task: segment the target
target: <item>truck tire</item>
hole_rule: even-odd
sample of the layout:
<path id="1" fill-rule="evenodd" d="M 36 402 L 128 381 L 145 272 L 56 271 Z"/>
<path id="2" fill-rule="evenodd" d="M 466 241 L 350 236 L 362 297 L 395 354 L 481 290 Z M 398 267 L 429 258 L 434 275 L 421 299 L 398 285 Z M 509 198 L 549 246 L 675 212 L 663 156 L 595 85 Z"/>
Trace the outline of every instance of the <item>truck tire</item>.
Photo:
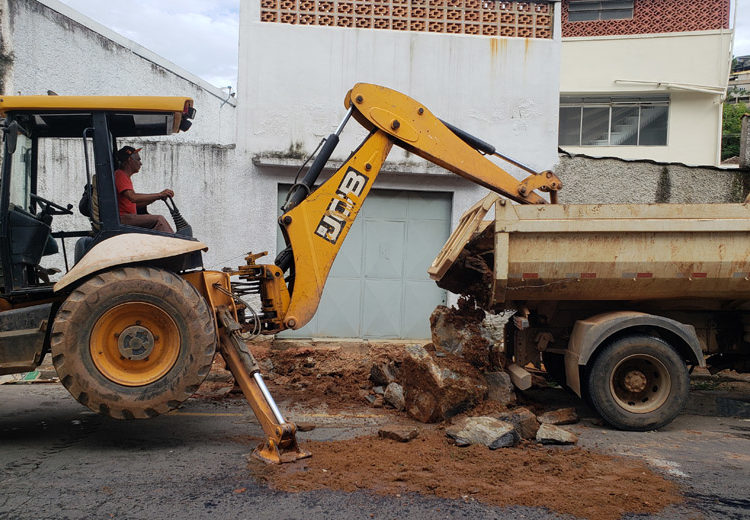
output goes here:
<path id="1" fill-rule="evenodd" d="M 689 390 L 689 375 L 684 361 L 668 343 L 657 337 L 646 335 L 633 335 L 620 338 L 605 346 L 597 355 L 588 372 L 587 391 L 591 403 L 605 421 L 620 430 L 643 431 L 657 429 L 669 423 L 679 414 L 686 402 Z"/>
<path id="2" fill-rule="evenodd" d="M 103 272 L 86 281 L 72 292 L 58 310 L 51 333 L 51 350 L 53 362 L 61 382 L 78 401 L 96 412 L 118 419 L 149 418 L 166 412 L 176 407 L 195 392 L 208 373 L 216 350 L 216 334 L 213 316 L 204 298 L 184 279 L 169 271 L 148 267 L 125 267 Z"/>

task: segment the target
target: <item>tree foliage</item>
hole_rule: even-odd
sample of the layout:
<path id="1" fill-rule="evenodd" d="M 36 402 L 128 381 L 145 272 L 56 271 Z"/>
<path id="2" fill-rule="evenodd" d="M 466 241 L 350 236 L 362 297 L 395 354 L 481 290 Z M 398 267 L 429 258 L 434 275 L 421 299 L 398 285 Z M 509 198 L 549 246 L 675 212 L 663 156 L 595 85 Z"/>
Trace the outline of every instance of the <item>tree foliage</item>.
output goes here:
<path id="1" fill-rule="evenodd" d="M 746 104 L 742 103 L 725 103 L 723 107 L 722 148 L 722 160 L 739 155 L 739 151 L 741 128 L 741 122 L 742 116 L 750 111 Z"/>

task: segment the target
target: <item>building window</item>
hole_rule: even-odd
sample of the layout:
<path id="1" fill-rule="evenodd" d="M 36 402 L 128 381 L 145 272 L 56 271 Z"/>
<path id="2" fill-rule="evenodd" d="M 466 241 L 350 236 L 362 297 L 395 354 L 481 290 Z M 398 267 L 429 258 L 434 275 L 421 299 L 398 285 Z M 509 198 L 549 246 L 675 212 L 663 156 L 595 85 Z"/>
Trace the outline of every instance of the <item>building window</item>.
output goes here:
<path id="1" fill-rule="evenodd" d="M 568 21 L 572 22 L 623 19 L 629 19 L 633 18 L 633 0 L 601 0 L 597 1 L 579 0 L 570 0 L 569 4 Z"/>
<path id="2" fill-rule="evenodd" d="M 559 145 L 564 146 L 666 146 L 667 140 L 669 98 L 665 96 L 644 98 L 585 98 L 563 97 L 560 103 L 559 132 Z"/>

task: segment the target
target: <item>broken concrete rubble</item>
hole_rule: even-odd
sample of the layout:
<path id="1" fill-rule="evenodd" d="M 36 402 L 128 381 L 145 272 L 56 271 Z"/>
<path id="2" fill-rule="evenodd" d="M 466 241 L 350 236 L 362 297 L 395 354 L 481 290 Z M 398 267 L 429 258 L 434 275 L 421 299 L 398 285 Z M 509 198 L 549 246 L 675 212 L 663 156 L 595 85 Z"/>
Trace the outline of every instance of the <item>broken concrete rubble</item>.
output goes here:
<path id="1" fill-rule="evenodd" d="M 398 362 L 392 360 L 378 360 L 372 366 L 370 372 L 370 380 L 377 386 L 386 386 L 391 383 L 398 380 L 399 372 Z"/>
<path id="2" fill-rule="evenodd" d="M 407 414 L 422 422 L 437 422 L 453 416 L 474 406 L 483 400 L 487 392 L 486 383 L 479 371 L 459 357 L 449 354 L 444 357 L 436 357 L 423 346 L 414 345 L 406 347 L 402 370 L 402 378 Z"/>
<path id="3" fill-rule="evenodd" d="M 523 406 L 506 412 L 502 413 L 497 416 L 498 419 L 513 424 L 521 438 L 528 440 L 536 439 L 536 435 L 540 425 L 535 414 Z"/>
<path id="4" fill-rule="evenodd" d="M 546 412 L 538 417 L 538 421 L 543 424 L 558 425 L 574 424 L 580 421 L 574 408 L 563 408 L 557 410 Z"/>
<path id="5" fill-rule="evenodd" d="M 403 411 L 406 407 L 403 388 L 400 384 L 393 382 L 388 385 L 385 390 L 384 397 L 385 402 L 389 404 L 399 411 Z"/>
<path id="6" fill-rule="evenodd" d="M 414 427 L 390 425 L 388 425 L 379 429 L 378 436 L 385 439 L 390 439 L 402 442 L 407 442 L 419 436 L 419 429 Z"/>
<path id="7" fill-rule="evenodd" d="M 484 376 L 487 382 L 488 390 L 488 399 L 496 401 L 506 406 L 515 403 L 516 397 L 513 384 L 509 375 L 505 372 L 498 371 L 485 373 Z"/>
<path id="8" fill-rule="evenodd" d="M 576 444 L 578 440 L 576 435 L 564 429 L 552 424 L 542 424 L 537 431 L 536 438 L 537 442 L 544 444 L 557 444 L 561 445 Z"/>
<path id="9" fill-rule="evenodd" d="M 483 369 L 490 367 L 490 343 L 481 333 L 480 326 L 485 315 L 483 310 L 475 308 L 461 300 L 458 309 L 439 306 L 435 309 L 430 317 L 432 343 L 436 348 L 455 355 L 460 356 L 477 368 Z"/>
<path id="10" fill-rule="evenodd" d="M 454 440 L 458 446 L 466 446 L 474 444 L 481 444 L 486 446 L 493 450 L 498 448 L 515 446 L 519 441 L 519 436 L 512 424 L 490 417 L 482 416 L 484 417 L 470 417 L 464 418 L 446 429 L 446 435 Z"/>

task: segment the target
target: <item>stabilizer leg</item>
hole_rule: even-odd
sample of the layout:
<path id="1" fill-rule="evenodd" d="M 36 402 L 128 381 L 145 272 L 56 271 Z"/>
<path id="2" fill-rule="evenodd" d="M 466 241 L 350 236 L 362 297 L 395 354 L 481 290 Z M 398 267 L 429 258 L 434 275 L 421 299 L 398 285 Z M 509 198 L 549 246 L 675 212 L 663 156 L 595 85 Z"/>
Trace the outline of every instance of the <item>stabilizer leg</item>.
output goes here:
<path id="1" fill-rule="evenodd" d="M 285 421 L 264 382 L 256 361 L 245 343 L 238 335 L 241 328 L 236 322 L 227 308 L 219 308 L 216 313 L 223 326 L 220 330 L 220 350 L 230 370 L 266 434 L 266 440 L 253 451 L 252 455 L 265 462 L 278 464 L 295 461 L 312 455 L 301 449 L 296 441 L 296 424 Z"/>

